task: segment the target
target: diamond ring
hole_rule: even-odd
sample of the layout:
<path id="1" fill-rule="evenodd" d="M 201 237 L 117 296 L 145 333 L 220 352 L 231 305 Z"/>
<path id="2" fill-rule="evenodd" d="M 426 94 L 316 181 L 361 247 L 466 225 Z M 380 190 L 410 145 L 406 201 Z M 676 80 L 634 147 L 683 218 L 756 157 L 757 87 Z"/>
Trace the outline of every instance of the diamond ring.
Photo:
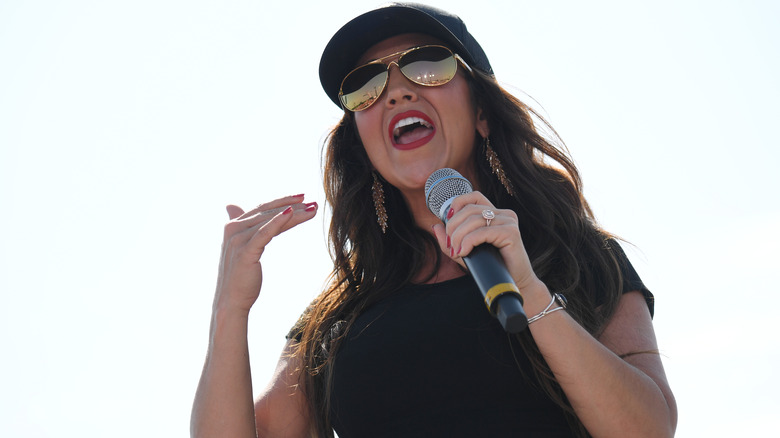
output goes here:
<path id="1" fill-rule="evenodd" d="M 495 217 L 495 213 L 491 210 L 490 209 L 486 209 L 482 211 L 482 216 L 486 221 L 486 226 L 490 226 L 491 222 Z"/>

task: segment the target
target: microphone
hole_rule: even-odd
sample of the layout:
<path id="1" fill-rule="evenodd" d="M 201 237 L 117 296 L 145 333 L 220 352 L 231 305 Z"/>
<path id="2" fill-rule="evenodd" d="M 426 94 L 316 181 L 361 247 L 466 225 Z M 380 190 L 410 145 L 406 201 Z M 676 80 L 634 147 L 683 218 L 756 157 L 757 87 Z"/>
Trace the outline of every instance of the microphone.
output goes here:
<path id="1" fill-rule="evenodd" d="M 476 246 L 468 255 L 463 257 L 464 262 L 483 296 L 489 312 L 498 319 L 505 331 L 509 333 L 517 333 L 527 328 L 528 320 L 522 306 L 523 302 L 522 297 L 497 248 L 492 245 L 486 243 Z M 447 213 L 455 197 L 473 192 L 472 186 L 470 182 L 454 169 L 442 168 L 432 173 L 427 180 L 425 188 L 426 203 L 430 211 L 447 224 Z"/>

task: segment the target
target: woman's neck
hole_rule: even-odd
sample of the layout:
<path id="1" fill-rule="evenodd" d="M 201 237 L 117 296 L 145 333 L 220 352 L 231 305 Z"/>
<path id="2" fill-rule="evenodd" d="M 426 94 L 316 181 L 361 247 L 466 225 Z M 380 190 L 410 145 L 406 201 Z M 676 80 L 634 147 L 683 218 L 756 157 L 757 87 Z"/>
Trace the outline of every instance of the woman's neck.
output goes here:
<path id="1" fill-rule="evenodd" d="M 454 261 L 442 252 L 439 265 L 437 270 L 435 265 L 436 254 L 429 254 L 425 259 L 425 264 L 412 281 L 418 284 L 431 284 L 449 280 L 463 276 L 467 271 Z M 414 219 L 417 226 L 433 235 L 432 226 L 443 223 L 429 210 L 425 201 L 424 190 L 417 190 L 413 192 L 401 192 Z M 438 247 L 432 251 L 439 251 Z"/>
<path id="2" fill-rule="evenodd" d="M 429 284 L 438 283 L 456 278 L 462 277 L 466 272 L 463 268 L 447 256 L 442 254 L 440 266 L 435 273 L 430 272 L 436 267 L 432 262 L 428 262 L 426 266 L 416 275 L 412 282 L 416 284 Z M 428 258 L 428 260 L 433 260 L 436 258 Z"/>
<path id="3" fill-rule="evenodd" d="M 429 209 L 426 203 L 423 189 L 412 192 L 401 192 L 409 209 L 409 210 L 413 217 L 417 226 L 425 230 L 430 231 L 432 226 L 442 222 Z"/>

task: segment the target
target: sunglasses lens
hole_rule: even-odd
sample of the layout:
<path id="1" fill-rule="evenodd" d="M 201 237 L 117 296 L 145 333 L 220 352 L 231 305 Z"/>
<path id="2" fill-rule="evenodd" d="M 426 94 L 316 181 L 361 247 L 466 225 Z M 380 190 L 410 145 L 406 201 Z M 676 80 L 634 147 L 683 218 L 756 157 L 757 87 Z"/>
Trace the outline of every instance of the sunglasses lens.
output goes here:
<path id="1" fill-rule="evenodd" d="M 384 64 L 379 63 L 375 64 L 368 64 L 353 71 L 345 77 L 341 87 L 341 93 L 340 100 L 346 109 L 352 111 L 360 111 L 370 106 L 379 96 L 383 90 L 387 79 L 387 69 Z"/>
<path id="2" fill-rule="evenodd" d="M 421 85 L 430 86 L 436 86 L 445 84 L 454 78 L 457 70 L 457 62 L 452 53 L 444 47 L 430 46 L 421 48 L 412 51 L 404 55 L 399 63 L 402 73 L 410 80 Z"/>
<path id="3" fill-rule="evenodd" d="M 433 86 L 444 85 L 454 78 L 457 71 L 457 61 L 451 51 L 445 47 L 435 46 L 423 46 L 409 51 L 403 54 L 397 62 L 403 75 L 410 80 L 418 84 L 426 86 Z M 369 107 L 378 99 L 385 87 L 388 76 L 388 66 L 380 61 L 359 67 L 348 74 L 344 79 L 342 83 L 339 97 L 344 108 L 350 111 L 360 111 Z"/>

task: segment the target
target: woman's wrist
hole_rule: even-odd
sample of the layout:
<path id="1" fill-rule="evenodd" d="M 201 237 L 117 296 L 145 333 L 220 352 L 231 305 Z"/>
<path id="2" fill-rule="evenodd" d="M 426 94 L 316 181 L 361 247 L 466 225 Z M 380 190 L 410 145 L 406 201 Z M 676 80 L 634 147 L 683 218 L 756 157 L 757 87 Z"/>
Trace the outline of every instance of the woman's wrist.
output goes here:
<path id="1" fill-rule="evenodd" d="M 539 320 L 552 313 L 566 309 L 566 301 L 565 296 L 555 293 L 549 303 L 545 309 L 537 314 L 528 318 L 528 323 L 529 325 Z"/>
<path id="2" fill-rule="evenodd" d="M 224 290 L 217 292 L 212 307 L 212 312 L 215 316 L 219 314 L 220 315 L 244 316 L 248 316 L 252 306 L 256 299 L 247 298 L 241 297 L 236 294 L 231 294 Z"/>
<path id="3" fill-rule="evenodd" d="M 223 327 L 226 323 L 248 321 L 249 309 L 245 309 L 244 307 L 228 303 L 215 302 L 212 311 L 212 321 L 215 327 Z"/>
<path id="4" fill-rule="evenodd" d="M 224 309 L 215 309 L 212 316 L 210 331 L 210 338 L 212 346 L 216 344 L 223 345 L 228 345 L 233 344 L 238 340 L 245 339 L 248 333 L 248 313 L 240 311 Z"/>
<path id="5" fill-rule="evenodd" d="M 526 315 L 530 318 L 537 315 L 545 309 L 552 299 L 552 295 L 545 284 L 541 280 L 537 279 L 528 285 L 520 289 L 524 303 L 523 305 Z"/>

